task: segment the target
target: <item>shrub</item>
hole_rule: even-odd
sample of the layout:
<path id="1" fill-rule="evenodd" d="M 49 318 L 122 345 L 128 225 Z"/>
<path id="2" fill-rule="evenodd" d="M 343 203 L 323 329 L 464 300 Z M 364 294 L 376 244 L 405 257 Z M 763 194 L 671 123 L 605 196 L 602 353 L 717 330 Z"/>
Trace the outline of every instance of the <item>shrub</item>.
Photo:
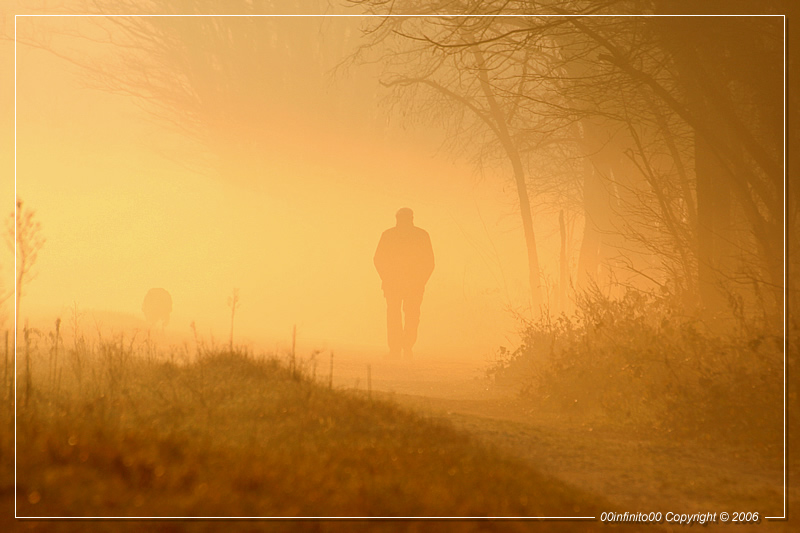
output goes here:
<path id="1" fill-rule="evenodd" d="M 782 336 L 764 323 L 741 323 L 722 333 L 715 331 L 699 316 L 686 316 L 668 295 L 628 290 L 621 299 L 613 300 L 593 289 L 578 300 L 576 312 L 571 316 L 523 322 L 520 347 L 513 351 L 502 351 L 500 360 L 489 370 L 498 381 L 518 381 L 522 386 L 522 394 L 540 405 L 561 413 L 568 412 L 587 420 L 595 419 L 654 430 L 709 436 L 725 435 L 748 439 L 775 439 L 782 432 Z"/>

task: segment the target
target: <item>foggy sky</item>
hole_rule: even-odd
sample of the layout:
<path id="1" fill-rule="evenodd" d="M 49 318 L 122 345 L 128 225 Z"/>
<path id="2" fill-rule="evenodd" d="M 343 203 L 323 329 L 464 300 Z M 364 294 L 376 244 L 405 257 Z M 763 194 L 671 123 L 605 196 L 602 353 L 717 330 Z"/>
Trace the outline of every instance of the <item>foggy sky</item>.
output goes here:
<path id="1" fill-rule="evenodd" d="M 241 306 L 236 316 L 236 340 L 271 347 L 287 342 L 295 323 L 302 346 L 309 349 L 347 347 L 380 352 L 385 344 L 385 306 L 371 258 L 381 232 L 394 224 L 394 212 L 405 205 L 415 211 L 415 222 L 431 234 L 437 265 L 426 291 L 418 347 L 419 353 L 484 357 L 506 342 L 516 326 L 508 310 L 527 308 L 525 252 L 514 196 L 501 169 L 490 169 L 481 176 L 466 155 L 454 157 L 440 147 L 446 131 L 425 119 L 410 126 L 386 107 L 375 69 L 368 66 L 332 77 L 328 69 L 337 59 L 328 56 L 324 65 L 298 60 L 280 73 L 283 86 L 276 81 L 276 111 L 260 145 L 264 147 L 257 167 L 246 161 L 229 175 L 217 171 L 207 148 L 145 112 L 136 99 L 92 88 L 82 70 L 46 51 L 22 45 L 17 50 L 17 195 L 37 213 L 46 242 L 35 269 L 37 276 L 24 291 L 21 316 L 49 324 L 57 317 L 67 318 L 74 303 L 83 314 L 82 328 L 93 331 L 97 323 L 112 329 L 147 328 L 139 308 L 149 287 L 164 287 L 172 294 L 174 309 L 168 332 L 188 336 L 192 320 L 203 338 L 226 340 L 231 316 L 226 303 L 234 287 L 240 289 Z M 73 19 L 19 18 L 20 32 L 57 35 L 63 24 L 77 31 L 92 21 Z M 533 213 L 541 225 L 540 247 L 545 278 L 555 272 L 557 237 L 546 217 Z M 97 50 L 98 60 L 114 60 L 113 49 L 64 37 L 53 42 L 89 57 Z M 277 23 L 311 25 L 325 47 L 326 26 L 320 19 L 280 19 Z M 361 19 L 339 20 L 356 35 Z M 292 48 L 277 46 L 273 54 L 290 54 Z M 303 91 L 280 90 L 286 87 L 304 87 Z M 342 46 L 341 57 L 353 51 Z"/>

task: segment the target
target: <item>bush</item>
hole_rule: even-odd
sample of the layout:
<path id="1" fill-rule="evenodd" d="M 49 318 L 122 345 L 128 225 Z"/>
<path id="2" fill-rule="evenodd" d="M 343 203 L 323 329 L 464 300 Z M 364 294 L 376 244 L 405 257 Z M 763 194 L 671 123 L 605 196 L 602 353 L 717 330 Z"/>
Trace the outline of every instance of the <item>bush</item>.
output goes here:
<path id="1" fill-rule="evenodd" d="M 560 412 L 570 412 L 586 420 L 601 419 L 605 422 L 676 433 L 772 440 L 782 434 L 782 336 L 763 323 L 741 322 L 724 333 L 715 332 L 700 316 L 685 316 L 669 296 L 630 290 L 620 299 L 612 300 L 594 289 L 578 300 L 575 315 L 523 322 L 522 341 L 517 350 L 501 352 L 501 358 L 489 371 L 499 381 L 519 381 L 522 385 L 522 394 L 541 406 Z"/>

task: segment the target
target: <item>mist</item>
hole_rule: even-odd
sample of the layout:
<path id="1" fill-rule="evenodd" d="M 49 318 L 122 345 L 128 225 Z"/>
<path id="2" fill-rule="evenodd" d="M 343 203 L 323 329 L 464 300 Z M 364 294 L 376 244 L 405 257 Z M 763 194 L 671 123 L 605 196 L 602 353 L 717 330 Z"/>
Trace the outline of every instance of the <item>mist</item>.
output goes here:
<path id="1" fill-rule="evenodd" d="M 15 9 L 16 17 L 4 17 L 6 71 L 14 70 L 14 205 L 8 202 L 0 323 L 5 334 L 0 445 L 10 491 L 21 516 L 234 517 L 560 517 L 567 530 L 584 531 L 584 521 L 678 524 L 779 519 L 798 495 L 786 489 L 786 427 L 797 423 L 798 395 L 785 370 L 797 364 L 798 322 L 785 311 L 798 297 L 786 265 L 794 266 L 800 200 L 786 182 L 786 106 L 796 108 L 796 96 L 786 92 L 786 4 L 766 1 L 757 18 L 744 0 L 725 3 L 735 16 L 686 1 L 599 5 L 580 1 L 463 3 L 367 0 L 270 3 L 184 0 L 160 7 L 123 1 Z M 339 524 L 321 521 L 320 530 L 338 531 Z M 200 521 L 175 527 L 203 531 Z"/>
<path id="2" fill-rule="evenodd" d="M 402 123 L 381 104 L 380 83 L 374 68 L 334 70 L 354 52 L 355 42 L 318 57 L 308 50 L 294 51 L 295 43 L 317 38 L 324 48 L 327 33 L 357 35 L 360 19 L 256 19 L 256 29 L 277 27 L 269 41 L 275 43 L 261 59 L 275 68 L 276 85 L 255 76 L 236 79 L 237 91 L 259 93 L 264 123 L 254 126 L 245 119 L 248 109 L 232 110 L 202 134 L 225 144 L 220 148 L 182 133 L 156 110 L 154 116 L 136 100 L 92 84 L 78 68 L 47 51 L 30 47 L 20 52 L 18 72 L 17 195 L 36 211 L 48 243 L 37 264 L 37 280 L 25 291 L 24 316 L 51 321 L 77 307 L 87 319 L 111 328 L 142 328 L 141 302 L 150 287 L 164 287 L 174 297 L 173 317 L 167 331 L 189 335 L 191 321 L 203 335 L 227 339 L 230 310 L 225 303 L 235 287 L 241 291 L 241 306 L 236 318 L 237 340 L 269 346 L 288 340 L 293 324 L 298 326 L 302 343 L 321 348 L 345 347 L 377 351 L 385 343 L 383 297 L 371 259 L 382 231 L 394 224 L 394 211 L 405 206 L 415 209 L 417 224 L 431 233 L 438 265 L 425 294 L 420 348 L 434 357 L 446 355 L 485 358 L 515 329 L 507 311 L 526 306 L 524 254 L 512 196 L 502 193 L 502 179 L 490 170 L 481 175 L 467 159 L 444 152 L 444 130 L 434 119 L 412 127 Z M 48 32 L 69 48 L 78 40 L 68 35 L 97 32 L 95 19 L 23 19 L 19 20 L 18 33 Z M 123 63 L 118 50 L 91 41 L 79 42 L 81 62 Z M 188 49 L 201 59 L 204 51 Z"/>

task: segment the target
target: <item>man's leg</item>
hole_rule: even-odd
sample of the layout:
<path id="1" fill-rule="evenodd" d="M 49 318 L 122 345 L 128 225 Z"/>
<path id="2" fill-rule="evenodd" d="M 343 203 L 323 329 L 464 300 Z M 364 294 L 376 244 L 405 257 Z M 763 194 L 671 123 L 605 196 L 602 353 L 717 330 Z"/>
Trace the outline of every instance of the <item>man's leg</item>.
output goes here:
<path id="1" fill-rule="evenodd" d="M 402 345 L 403 337 L 403 329 L 401 311 L 401 307 L 402 299 L 400 295 L 392 294 L 387 292 L 385 295 L 387 304 L 387 337 L 391 356 L 399 356 Z"/>
<path id="2" fill-rule="evenodd" d="M 407 356 L 411 356 L 413 347 L 417 339 L 417 334 L 420 316 L 420 311 L 423 294 L 422 291 L 415 291 L 406 295 L 403 299 L 403 309 L 405 317 L 405 324 L 403 334 L 402 344 Z"/>

